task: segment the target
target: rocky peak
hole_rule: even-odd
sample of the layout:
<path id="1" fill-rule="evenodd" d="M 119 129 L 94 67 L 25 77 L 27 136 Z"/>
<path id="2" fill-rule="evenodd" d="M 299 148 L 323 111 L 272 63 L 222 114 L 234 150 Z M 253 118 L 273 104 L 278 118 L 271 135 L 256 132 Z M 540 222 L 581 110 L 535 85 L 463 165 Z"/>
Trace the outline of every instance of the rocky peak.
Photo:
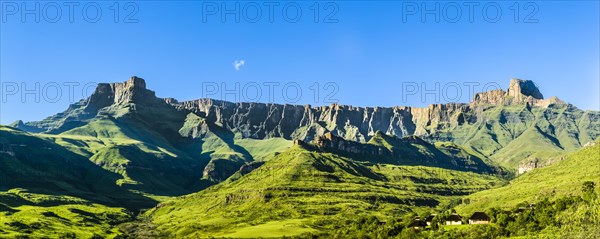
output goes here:
<path id="1" fill-rule="evenodd" d="M 539 90 L 538 88 L 533 81 L 529 80 L 524 80 L 513 78 L 510 82 L 507 94 L 510 96 L 517 98 L 521 98 L 529 96 L 533 97 L 535 99 L 544 99 L 543 95 L 542 94 Z"/>
<path id="2" fill-rule="evenodd" d="M 16 121 L 9 125 L 9 126 L 17 128 L 21 127 L 25 125 L 23 121 L 22 120 L 18 120 Z"/>
<path id="3" fill-rule="evenodd" d="M 507 91 L 501 90 L 499 89 L 486 92 L 477 93 L 470 104 L 474 106 L 483 105 L 501 105 L 524 104 L 541 107 L 547 107 L 552 104 L 560 104 L 564 102 L 554 96 L 545 100 L 542 94 L 534 82 L 530 80 L 524 80 L 513 78 L 511 80 Z"/>
<path id="4" fill-rule="evenodd" d="M 9 124 L 9 126 L 15 128 L 23 130 L 29 132 L 37 133 L 42 132 L 42 130 L 36 127 L 28 125 L 21 120 L 17 120 L 11 124 Z"/>
<path id="5" fill-rule="evenodd" d="M 125 82 L 125 86 L 128 86 L 132 88 L 142 89 L 146 89 L 146 84 L 145 80 L 136 76 L 132 76 L 129 80 Z"/>
<path id="6" fill-rule="evenodd" d="M 121 83 L 99 83 L 95 91 L 90 97 L 88 101 L 88 107 L 96 108 L 97 109 L 112 105 L 121 105 L 131 103 L 146 103 L 153 102 L 157 99 L 154 92 L 147 89 L 145 80 L 136 76 L 132 76 L 128 81 Z"/>

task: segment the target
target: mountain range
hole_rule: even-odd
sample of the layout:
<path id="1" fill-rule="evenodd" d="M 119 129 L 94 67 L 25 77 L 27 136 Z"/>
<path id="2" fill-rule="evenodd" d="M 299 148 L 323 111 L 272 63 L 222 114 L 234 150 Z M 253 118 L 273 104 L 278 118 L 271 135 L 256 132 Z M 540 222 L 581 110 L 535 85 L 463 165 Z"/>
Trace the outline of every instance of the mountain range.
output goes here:
<path id="1" fill-rule="evenodd" d="M 154 91 L 147 89 L 145 80 L 135 76 L 122 83 L 101 83 L 90 97 L 70 105 L 65 111 L 36 122 L 17 122 L 0 128 L 0 216 L 0 236 L 43 235 L 89 237 L 112 237 L 126 235 L 141 237 L 195 237 L 222 236 L 227 237 L 294 236 L 335 231 L 334 222 L 358 216 L 378 215 L 387 220 L 427 208 L 449 209 L 455 202 L 472 194 L 474 203 L 489 190 L 502 190 L 515 176 L 540 167 L 573 168 L 569 155 L 595 142 L 600 134 L 600 111 L 583 111 L 555 97 L 545 98 L 533 81 L 511 79 L 508 89 L 477 93 L 470 103 L 433 104 L 423 108 L 405 106 L 389 107 L 357 107 L 336 104 L 321 106 L 244 102 L 239 103 L 207 99 L 180 102 L 172 98 L 158 98 Z M 590 178 L 580 177 L 576 183 Z"/>
<path id="2" fill-rule="evenodd" d="M 470 103 L 433 104 L 425 108 L 403 106 L 393 107 L 357 107 L 335 104 L 317 107 L 284 104 L 262 103 L 237 103 L 207 99 L 180 102 L 172 98 L 157 98 L 154 92 L 146 88 L 146 82 L 137 76 L 123 83 L 100 84 L 90 97 L 71 105 L 66 111 L 37 122 L 15 122 L 10 126 L 35 133 L 61 134 L 104 117 L 123 121 L 134 122 L 159 134 L 172 145 L 189 142 L 201 137 L 209 131 L 216 129 L 236 134 L 245 139 L 259 139 L 282 138 L 288 140 L 298 139 L 309 142 L 328 132 L 345 140 L 366 143 L 378 132 L 397 137 L 416 136 L 430 142 L 447 141 L 461 145 L 501 165 L 515 170 L 519 163 L 536 160 L 543 160 L 548 157 L 577 149 L 598 137 L 600 133 L 600 111 L 584 111 L 555 97 L 544 99 L 542 94 L 532 81 L 512 79 L 507 91 L 499 90 L 477 93 Z"/>

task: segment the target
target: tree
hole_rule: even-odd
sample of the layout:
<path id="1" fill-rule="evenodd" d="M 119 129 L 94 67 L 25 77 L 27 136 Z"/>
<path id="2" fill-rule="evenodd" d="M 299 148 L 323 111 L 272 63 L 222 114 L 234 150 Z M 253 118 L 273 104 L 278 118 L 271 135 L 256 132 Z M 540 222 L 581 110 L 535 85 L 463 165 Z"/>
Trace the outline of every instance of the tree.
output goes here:
<path id="1" fill-rule="evenodd" d="M 589 202 L 596 198 L 595 187 L 595 183 L 591 181 L 587 181 L 583 183 L 582 191 L 583 193 L 583 199 L 588 202 Z"/>
<path id="2" fill-rule="evenodd" d="M 505 228 L 511 220 L 510 216 L 504 213 L 500 213 L 496 215 L 495 222 L 498 225 L 503 228 Z"/>

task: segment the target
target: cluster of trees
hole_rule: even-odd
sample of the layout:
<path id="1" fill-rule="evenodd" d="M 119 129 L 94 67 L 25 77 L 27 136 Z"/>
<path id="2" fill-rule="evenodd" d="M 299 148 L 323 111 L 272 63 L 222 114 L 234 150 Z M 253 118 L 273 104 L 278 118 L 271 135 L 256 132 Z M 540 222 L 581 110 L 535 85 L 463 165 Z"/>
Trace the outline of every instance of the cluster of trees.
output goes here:
<path id="1" fill-rule="evenodd" d="M 408 226 L 418 214 L 409 213 L 396 220 L 380 221 L 376 216 L 370 216 L 353 219 L 340 220 L 330 233 L 316 235 L 312 234 L 306 234 L 297 238 L 405 238 L 409 239 L 434 238 L 493 238 L 517 236 L 532 236 L 536 238 L 600 238 L 600 199 L 595 191 L 596 185 L 592 182 L 584 182 L 582 189 L 582 194 L 577 196 L 571 195 L 554 198 L 545 198 L 535 204 L 523 203 L 508 211 L 493 207 L 485 212 L 491 217 L 491 224 L 472 225 L 450 228 L 441 226 L 443 218 L 451 213 L 451 211 L 439 213 L 432 225 L 425 230 L 416 230 Z M 420 216 L 424 220 L 427 213 Z"/>

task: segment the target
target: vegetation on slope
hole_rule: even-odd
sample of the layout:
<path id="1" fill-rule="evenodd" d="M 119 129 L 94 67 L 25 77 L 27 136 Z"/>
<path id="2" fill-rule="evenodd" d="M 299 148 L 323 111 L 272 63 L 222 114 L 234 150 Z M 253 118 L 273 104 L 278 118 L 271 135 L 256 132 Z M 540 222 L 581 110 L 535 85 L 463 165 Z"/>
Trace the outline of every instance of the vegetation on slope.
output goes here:
<path id="1" fill-rule="evenodd" d="M 419 166 L 375 165 L 363 163 L 329 153 L 312 152 L 300 146 L 294 146 L 247 174 L 238 174 L 226 181 L 197 193 L 181 197 L 175 200 L 162 203 L 145 214 L 158 231 L 164 232 L 163 237 L 228 236 L 244 235 L 248 237 L 296 235 L 308 232 L 330 231 L 337 221 L 347 218 L 370 215 L 376 215 L 389 219 L 399 217 L 409 211 L 438 206 L 445 203 L 449 198 L 456 198 L 497 185 L 501 181 L 492 176 L 484 176 L 479 174 Z"/>
<path id="2" fill-rule="evenodd" d="M 492 207 L 507 208 L 513 207 L 519 203 L 525 201 L 534 202 L 540 200 L 545 197 L 549 197 L 571 195 L 579 193 L 577 189 L 584 181 L 591 181 L 598 185 L 600 184 L 600 144 L 596 143 L 595 145 L 586 147 L 574 153 L 569 155 L 563 160 L 549 166 L 531 171 L 511 181 L 509 185 L 502 187 L 479 192 L 468 196 L 468 204 L 461 205 L 456 209 L 461 212 L 470 213 L 474 211 Z"/>
<path id="3" fill-rule="evenodd" d="M 5 192 L 0 192 L 0 238 L 114 238 L 123 234 L 116 225 L 133 220 L 133 214 L 124 208 L 110 207 L 74 197 L 58 195 L 32 193 L 22 189 L 12 189 Z"/>
<path id="4" fill-rule="evenodd" d="M 3 152 L 0 152 L 0 168 L 2 172 L 0 176 L 0 190 L 4 191 L 14 188 L 24 188 L 34 193 L 71 196 L 106 205 L 118 206 L 135 209 L 152 206 L 155 202 L 151 199 L 124 189 L 114 183 L 121 177 L 117 174 L 107 171 L 87 159 L 52 142 L 9 127 L 0 126 L 0 142 L 3 147 Z"/>
<path id="5" fill-rule="evenodd" d="M 585 149 L 552 166 L 534 171 L 518 178 L 508 186 L 470 194 L 504 184 L 503 180 L 487 174 L 498 174 L 501 170 L 496 165 L 512 168 L 523 162 L 534 160 L 548 163 L 600 136 L 600 114 L 596 111 L 581 111 L 571 105 L 558 102 L 547 107 L 533 107 L 528 104 L 461 106 L 451 115 L 444 115 L 447 106 L 435 105 L 430 113 L 441 117 L 423 116 L 418 134 L 408 117 L 401 123 L 405 129 L 428 138 L 428 143 L 417 137 L 393 138 L 378 132 L 371 139 L 372 128 L 366 129 L 363 114 L 358 111 L 336 111 L 335 118 L 300 127 L 288 117 L 307 110 L 303 107 L 252 104 L 211 105 L 208 111 L 202 112 L 192 104 L 171 104 L 147 90 L 142 79 L 134 77 L 126 84 L 102 84 L 90 98 L 71 105 L 68 110 L 39 122 L 28 123 L 16 122 L 15 127 L 45 134 L 32 134 L 0 125 L 0 237 L 44 237 L 111 238 L 120 236 L 116 226 L 128 234 L 140 237 L 183 237 L 206 236 L 248 237 L 266 236 L 333 237 L 398 237 L 405 238 L 442 237 L 491 238 L 504 236 L 559 235 L 566 237 L 583 237 L 598 220 L 598 201 L 584 191 L 580 197 L 576 190 L 584 180 L 598 185 L 600 149 L 596 146 Z M 314 148 L 291 147 L 291 140 L 268 137 L 285 135 L 284 130 L 304 139 L 311 139 L 327 132 L 345 133 L 348 139 L 369 139 L 368 146 L 382 147 L 392 152 L 393 159 L 366 154 L 346 154 L 342 151 L 323 152 Z M 436 229 L 424 232 L 406 229 L 416 214 L 426 215 L 434 209 L 443 214 L 458 204 L 457 210 L 463 214 L 486 209 L 494 219 L 492 225 Z M 533 202 L 537 203 L 537 209 L 517 215 L 502 213 Z M 165 201 L 133 222 L 123 223 L 132 220 L 134 212 L 156 205 L 157 201 Z M 285 119 L 266 109 L 285 109 Z M 231 117 L 225 121 L 218 115 L 226 110 Z M 183 195 L 196 192 L 171 201 L 171 196 Z M 261 140 L 242 138 L 241 135 L 261 138 Z"/>
<path id="6" fill-rule="evenodd" d="M 439 239 L 453 239 L 457 238 L 472 239 L 517 238 L 570 238 L 593 239 L 600 237 L 600 199 L 593 183 L 588 181 L 583 184 L 581 188 L 582 196 L 574 196 L 548 197 L 536 202 L 534 207 L 526 203 L 504 210 L 493 208 L 486 211 L 491 218 L 491 224 L 468 224 L 468 218 L 470 214 L 466 214 L 462 221 L 463 225 L 444 225 L 444 220 L 449 215 L 450 211 L 443 212 L 436 215 L 430 225 L 423 228 L 415 228 L 411 225 L 417 217 L 424 218 L 430 215 L 428 211 L 420 214 L 414 213 L 408 213 L 401 217 L 394 220 L 382 221 L 378 216 L 370 216 L 354 218 L 346 218 L 337 222 L 337 230 L 330 232 L 307 233 L 293 238 L 391 238 L 414 239 L 434 238 Z"/>
<path id="7" fill-rule="evenodd" d="M 437 142 L 433 144 L 427 142 L 416 136 L 410 136 L 399 139 L 393 136 L 386 135 L 378 131 L 367 144 L 384 147 L 391 152 L 393 159 L 388 162 L 400 165 L 420 165 L 438 167 L 457 170 L 493 174 L 504 174 L 503 169 L 494 166 L 493 162 L 476 152 L 462 147 L 452 142 Z M 369 160 L 373 160 L 374 156 L 368 155 Z"/>
<path id="8" fill-rule="evenodd" d="M 532 107 L 525 104 L 516 104 L 514 105 L 492 106 L 481 106 L 480 110 L 470 117 L 478 117 L 482 120 L 446 129 L 438 130 L 432 129 L 435 133 L 429 136 L 434 141 L 451 141 L 480 153 L 485 156 L 489 157 L 501 165 L 509 168 L 516 169 L 519 163 L 535 160 L 544 162 L 567 152 L 573 152 L 586 143 L 600 137 L 600 114 L 596 111 L 582 111 L 569 104 L 552 104 L 547 107 Z"/>

